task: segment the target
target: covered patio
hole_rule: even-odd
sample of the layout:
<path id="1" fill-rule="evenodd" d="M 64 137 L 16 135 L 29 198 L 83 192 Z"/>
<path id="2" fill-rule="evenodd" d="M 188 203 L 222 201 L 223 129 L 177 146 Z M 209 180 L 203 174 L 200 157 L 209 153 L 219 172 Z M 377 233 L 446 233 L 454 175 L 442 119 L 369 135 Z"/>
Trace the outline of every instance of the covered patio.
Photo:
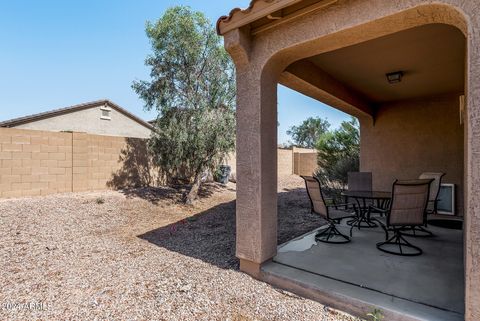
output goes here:
<path id="1" fill-rule="evenodd" d="M 480 58 L 477 51 L 479 34 L 478 5 L 471 1 L 444 0 L 441 4 L 418 0 L 398 3 L 370 0 L 356 1 L 256 0 L 245 10 L 233 10 L 230 15 L 219 19 L 217 26 L 237 67 L 237 252 L 242 270 L 258 278 L 363 317 L 375 307 L 380 308 L 388 320 L 476 320 L 480 318 L 480 277 L 478 241 L 480 237 L 479 199 L 473 196 L 478 195 L 480 175 L 479 144 L 480 87 L 474 81 L 480 74 Z M 383 231 L 376 229 L 355 231 L 351 244 L 317 244 L 312 240 L 315 231 L 277 247 L 276 145 L 277 101 L 276 90 L 279 83 L 359 118 L 361 138 L 360 171 L 373 172 L 373 190 L 390 191 L 394 179 L 412 179 L 427 171 L 446 173 L 443 181 L 456 185 L 455 213 L 458 219 L 465 221 L 464 231 L 433 227 L 438 237 L 414 240 L 425 252 L 419 257 L 398 257 L 379 252 L 374 244 L 383 239 Z M 393 72 L 401 77 L 395 81 L 386 76 Z"/>

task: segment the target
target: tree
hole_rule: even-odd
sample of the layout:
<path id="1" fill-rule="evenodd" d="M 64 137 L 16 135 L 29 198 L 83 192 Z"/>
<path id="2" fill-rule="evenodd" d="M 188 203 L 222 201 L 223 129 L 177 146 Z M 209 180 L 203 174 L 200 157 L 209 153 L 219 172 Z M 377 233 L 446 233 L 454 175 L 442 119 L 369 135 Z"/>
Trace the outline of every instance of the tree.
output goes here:
<path id="1" fill-rule="evenodd" d="M 326 185 L 332 186 L 337 183 L 341 184 L 343 188 L 347 185 L 348 172 L 357 171 L 359 170 L 360 137 L 358 120 L 352 117 L 351 121 L 346 121 L 342 122 L 340 128 L 336 130 L 327 132 L 321 136 L 316 145 L 318 152 L 318 160 L 319 170 L 316 176 Z"/>
<path id="2" fill-rule="evenodd" d="M 163 176 L 170 183 L 188 183 L 193 185 L 186 198 L 186 203 L 192 203 L 197 197 L 202 177 L 206 170 L 213 169 L 235 146 L 235 78 L 234 67 L 211 23 L 201 12 L 194 12 L 189 7 L 177 6 L 167 10 L 163 16 L 155 23 L 147 22 L 146 33 L 151 42 L 153 53 L 144 61 L 150 68 L 151 81 L 135 81 L 132 87 L 144 101 L 146 110 L 156 110 L 158 114 L 154 132 L 150 140 L 150 149 L 154 155 L 154 161 L 159 167 Z"/>
<path id="3" fill-rule="evenodd" d="M 311 117 L 303 121 L 302 125 L 296 126 L 292 126 L 287 132 L 288 135 L 292 136 L 293 141 L 293 145 L 298 147 L 309 148 L 315 148 L 316 143 L 324 133 L 328 131 L 330 124 L 328 121 L 323 119 L 319 117 Z"/>

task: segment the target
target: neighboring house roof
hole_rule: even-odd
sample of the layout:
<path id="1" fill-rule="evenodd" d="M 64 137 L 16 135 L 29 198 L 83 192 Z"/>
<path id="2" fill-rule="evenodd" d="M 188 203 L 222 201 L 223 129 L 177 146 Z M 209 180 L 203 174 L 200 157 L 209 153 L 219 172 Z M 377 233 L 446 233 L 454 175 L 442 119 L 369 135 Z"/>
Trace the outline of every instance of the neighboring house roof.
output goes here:
<path id="1" fill-rule="evenodd" d="M 219 18 L 216 25 L 218 34 L 223 35 L 229 31 L 251 24 L 252 33 L 255 34 L 259 32 L 267 30 L 274 26 L 287 22 L 294 18 L 301 16 L 322 8 L 338 1 L 339 0 L 251 0 L 249 7 L 245 9 L 235 8 L 230 11 L 229 15 L 223 16 Z"/>
<path id="2" fill-rule="evenodd" d="M 63 108 L 53 110 L 36 114 L 30 115 L 9 120 L 0 122 L 0 127 L 15 127 L 20 125 L 37 121 L 58 116 L 87 109 L 104 105 L 108 105 L 110 108 L 114 109 L 119 112 L 140 124 L 152 130 L 153 126 L 147 122 L 134 115 L 123 108 L 112 102 L 108 100 L 97 100 L 99 101 L 94 101 Z"/>

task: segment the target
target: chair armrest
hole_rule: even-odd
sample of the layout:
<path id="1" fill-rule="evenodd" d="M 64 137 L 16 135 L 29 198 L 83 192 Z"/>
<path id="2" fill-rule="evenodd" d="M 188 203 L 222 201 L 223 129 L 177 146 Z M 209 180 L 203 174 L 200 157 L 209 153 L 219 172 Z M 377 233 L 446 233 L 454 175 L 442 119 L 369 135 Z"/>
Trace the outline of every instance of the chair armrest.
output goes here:
<path id="1" fill-rule="evenodd" d="M 374 210 L 379 212 L 386 213 L 390 210 L 386 209 L 384 209 L 376 207 L 375 206 L 369 205 L 368 211 L 369 209 L 369 211 L 373 209 Z"/>
<path id="2" fill-rule="evenodd" d="M 351 207 L 356 210 L 356 206 L 355 204 L 347 203 L 343 203 L 341 204 L 327 205 L 327 207 L 335 207 L 335 209 L 338 209 L 340 207 L 344 207 L 344 209 L 349 209 L 347 208 Z"/>

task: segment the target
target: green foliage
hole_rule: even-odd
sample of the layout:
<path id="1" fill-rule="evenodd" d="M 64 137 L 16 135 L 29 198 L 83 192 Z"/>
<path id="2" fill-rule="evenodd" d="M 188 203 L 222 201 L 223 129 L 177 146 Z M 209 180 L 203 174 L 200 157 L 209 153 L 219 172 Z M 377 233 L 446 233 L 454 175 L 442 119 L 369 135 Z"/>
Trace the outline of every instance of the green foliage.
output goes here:
<path id="1" fill-rule="evenodd" d="M 186 201 L 191 201 L 196 198 L 202 174 L 208 169 L 214 168 L 226 154 L 234 149 L 235 129 L 234 105 L 235 101 L 235 78 L 234 67 L 211 23 L 201 12 L 194 12 L 189 7 L 177 6 L 167 10 L 163 16 L 155 23 L 147 23 L 146 32 L 151 42 L 153 52 L 146 60 L 146 65 L 151 68 L 150 81 L 135 81 L 132 87 L 144 101 L 147 110 L 156 110 L 158 114 L 155 132 L 150 139 L 150 149 L 154 155 L 154 160 L 161 170 L 161 174 L 170 182 L 181 182 L 194 183 Z"/>
<path id="2" fill-rule="evenodd" d="M 301 125 L 297 126 L 292 126 L 287 132 L 288 135 L 292 136 L 294 146 L 306 148 L 315 148 L 315 143 L 319 140 L 321 136 L 327 132 L 331 124 L 326 120 L 319 117 L 310 117 L 304 121 Z"/>
<path id="3" fill-rule="evenodd" d="M 105 203 L 105 199 L 103 197 L 99 197 L 96 199 L 96 203 L 100 205 Z"/>
<path id="4" fill-rule="evenodd" d="M 372 321 L 380 321 L 384 319 L 384 314 L 383 316 L 382 310 L 378 309 L 374 309 L 372 312 L 367 314 L 367 316 L 371 318 Z"/>
<path id="5" fill-rule="evenodd" d="M 360 140 L 358 121 L 354 117 L 349 121 L 343 121 L 339 129 L 324 133 L 317 142 L 316 147 L 318 151 L 318 162 L 319 168 L 317 176 L 323 184 L 332 187 L 344 188 L 347 184 L 348 172 L 359 171 L 359 156 L 360 150 L 359 146 Z"/>

